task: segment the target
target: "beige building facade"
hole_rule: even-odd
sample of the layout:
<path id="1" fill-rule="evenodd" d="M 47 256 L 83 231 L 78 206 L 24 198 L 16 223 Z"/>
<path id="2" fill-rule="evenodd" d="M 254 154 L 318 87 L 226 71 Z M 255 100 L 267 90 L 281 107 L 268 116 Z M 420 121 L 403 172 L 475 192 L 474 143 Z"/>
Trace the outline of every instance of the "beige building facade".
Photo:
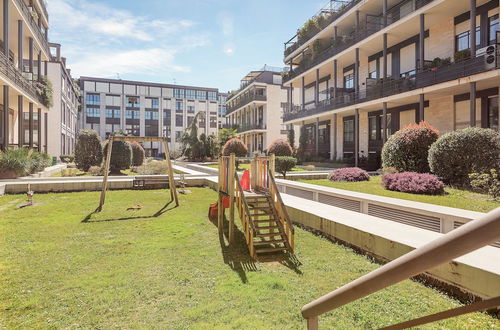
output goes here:
<path id="1" fill-rule="evenodd" d="M 287 132 L 286 127 L 283 123 L 283 109 L 286 105 L 287 97 L 287 89 L 282 86 L 282 68 L 275 68 L 266 66 L 260 70 L 249 72 L 241 81 L 240 88 L 229 95 L 226 105 L 226 126 L 236 128 L 238 132 L 238 136 L 246 144 L 249 154 L 256 152 L 263 152 L 269 145 L 274 140 L 278 138 L 286 138 Z"/>
<path id="2" fill-rule="evenodd" d="M 380 152 L 384 142 L 391 134 L 408 124 L 424 121 L 436 127 L 442 133 L 470 126 L 488 127 L 499 130 L 499 105 L 498 90 L 500 83 L 498 52 L 499 9 L 498 0 L 485 1 L 477 0 L 458 1 L 452 0 L 365 0 L 333 1 L 314 17 L 321 28 L 308 34 L 303 31 L 285 44 L 285 62 L 291 70 L 284 75 L 283 85 L 300 94 L 298 103 L 291 94 L 284 116 L 284 123 L 303 128 L 307 142 L 305 148 L 310 155 L 330 159 L 353 159 L 357 165 L 362 156 L 380 161 Z M 476 33 L 468 33 L 475 28 Z"/>

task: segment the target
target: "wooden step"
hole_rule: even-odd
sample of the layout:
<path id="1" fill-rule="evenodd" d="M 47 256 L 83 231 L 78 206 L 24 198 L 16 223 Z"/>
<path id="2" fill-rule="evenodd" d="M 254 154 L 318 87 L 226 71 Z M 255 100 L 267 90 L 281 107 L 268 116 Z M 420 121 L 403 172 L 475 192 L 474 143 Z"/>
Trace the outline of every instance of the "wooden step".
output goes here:
<path id="1" fill-rule="evenodd" d="M 262 253 L 270 253 L 275 252 L 288 250 L 288 248 L 284 247 L 272 247 L 270 248 L 263 248 L 255 249 L 255 251 L 257 254 Z"/>
<path id="2" fill-rule="evenodd" d="M 254 246 L 263 245 L 278 244 L 283 243 L 284 245 L 285 241 L 284 239 L 280 239 L 278 240 L 271 240 L 257 241 L 253 242 Z"/>
<path id="3" fill-rule="evenodd" d="M 274 233 L 258 233 L 254 236 L 257 237 L 274 237 L 278 236 L 282 237 L 282 233 L 278 232 Z"/>
<path id="4" fill-rule="evenodd" d="M 277 226 L 256 226 L 256 229 L 259 230 L 265 230 L 274 229 L 278 229 L 281 227 Z"/>
<path id="5" fill-rule="evenodd" d="M 257 224 L 260 223 L 268 223 L 273 222 L 271 223 L 276 223 L 276 220 L 273 218 L 269 219 L 265 219 L 255 220 L 250 220 Z"/>

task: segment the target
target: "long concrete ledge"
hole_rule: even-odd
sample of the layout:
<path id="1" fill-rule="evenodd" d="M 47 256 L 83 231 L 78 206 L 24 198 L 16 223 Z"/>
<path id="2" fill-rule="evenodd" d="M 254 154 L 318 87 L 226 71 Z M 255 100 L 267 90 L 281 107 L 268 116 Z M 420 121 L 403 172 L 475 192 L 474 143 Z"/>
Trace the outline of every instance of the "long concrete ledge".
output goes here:
<path id="1" fill-rule="evenodd" d="M 291 218 L 294 222 L 322 233 L 332 238 L 342 241 L 382 260 L 388 261 L 393 260 L 443 235 L 438 233 L 348 210 L 293 196 L 281 194 Z M 488 298 L 500 295 L 500 249 L 487 246 L 428 271 L 427 274 L 433 278 L 466 292 L 482 298 Z"/>

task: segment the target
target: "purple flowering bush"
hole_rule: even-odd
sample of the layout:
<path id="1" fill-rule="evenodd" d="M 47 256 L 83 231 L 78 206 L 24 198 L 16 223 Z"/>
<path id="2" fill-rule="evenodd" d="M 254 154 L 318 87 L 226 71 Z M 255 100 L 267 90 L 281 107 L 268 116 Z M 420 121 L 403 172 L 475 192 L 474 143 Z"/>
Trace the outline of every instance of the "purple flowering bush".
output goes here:
<path id="1" fill-rule="evenodd" d="M 368 173 L 364 170 L 357 167 L 352 167 L 348 168 L 344 168 L 333 170 L 329 176 L 328 179 L 332 181 L 341 181 L 352 182 L 365 181 L 369 181 L 370 178 Z"/>
<path id="2" fill-rule="evenodd" d="M 443 182 L 433 175 L 428 173 L 403 172 L 401 173 L 395 173 L 387 174 L 382 177 L 382 183 L 383 187 L 389 190 L 417 194 L 426 194 L 435 195 L 444 193 L 444 186 Z"/>

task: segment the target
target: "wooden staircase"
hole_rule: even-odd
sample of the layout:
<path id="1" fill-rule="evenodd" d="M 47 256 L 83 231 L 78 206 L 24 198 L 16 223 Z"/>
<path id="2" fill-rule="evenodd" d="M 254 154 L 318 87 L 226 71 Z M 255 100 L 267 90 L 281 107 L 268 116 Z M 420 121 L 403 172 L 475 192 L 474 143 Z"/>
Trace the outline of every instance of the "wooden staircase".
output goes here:
<path id="1" fill-rule="evenodd" d="M 258 256 L 258 254 L 271 253 L 281 251 L 292 251 L 288 238 L 286 235 L 283 225 L 271 200 L 271 196 L 268 194 L 244 193 L 249 207 L 250 215 L 250 221 L 252 222 L 255 229 L 255 234 L 252 241 L 253 249 Z"/>

